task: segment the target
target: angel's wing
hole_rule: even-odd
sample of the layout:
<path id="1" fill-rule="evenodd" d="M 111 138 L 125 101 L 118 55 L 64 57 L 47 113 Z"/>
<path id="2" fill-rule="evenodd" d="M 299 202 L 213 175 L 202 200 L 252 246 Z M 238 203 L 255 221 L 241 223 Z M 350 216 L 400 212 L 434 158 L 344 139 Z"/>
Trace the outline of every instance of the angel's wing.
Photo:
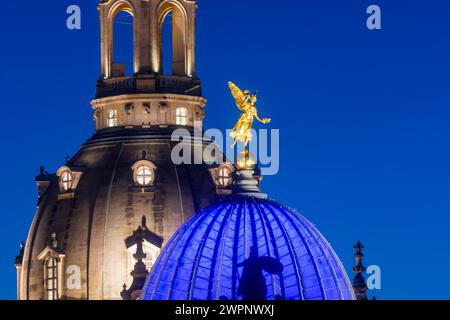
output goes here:
<path id="1" fill-rule="evenodd" d="M 231 82 L 229 82 L 229 87 L 233 96 L 236 101 L 236 104 L 238 108 L 242 111 L 242 107 L 246 100 L 245 96 L 241 89 Z"/>

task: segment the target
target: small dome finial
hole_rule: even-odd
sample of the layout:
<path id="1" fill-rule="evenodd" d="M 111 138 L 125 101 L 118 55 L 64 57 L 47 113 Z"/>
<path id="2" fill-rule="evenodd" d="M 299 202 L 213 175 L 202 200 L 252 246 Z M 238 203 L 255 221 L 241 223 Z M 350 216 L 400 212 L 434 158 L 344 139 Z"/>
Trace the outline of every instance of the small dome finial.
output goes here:
<path id="1" fill-rule="evenodd" d="M 256 166 L 251 169 L 241 169 L 238 167 L 234 174 L 235 176 L 233 186 L 233 195 L 237 195 L 255 197 L 265 199 L 267 198 L 267 194 L 261 193 L 260 188 L 260 182 L 261 178 L 259 172 L 259 170 Z"/>
<path id="2" fill-rule="evenodd" d="M 142 159 L 145 160 L 147 159 L 147 153 L 144 149 L 144 151 L 142 151 Z"/>
<path id="3" fill-rule="evenodd" d="M 355 264 L 352 270 L 355 275 L 352 285 L 354 290 L 355 295 L 357 300 L 367 300 L 366 290 L 368 289 L 363 273 L 366 269 L 363 265 L 362 260 L 363 255 L 362 250 L 365 248 L 359 240 L 354 246 L 355 254 L 354 253 L 355 260 Z"/>
<path id="4" fill-rule="evenodd" d="M 257 164 L 253 156 L 249 151 L 250 150 L 245 149 L 243 152 L 238 155 L 237 163 L 237 167 L 240 169 L 245 170 L 250 170 L 254 168 Z"/>
<path id="5" fill-rule="evenodd" d="M 15 263 L 16 267 L 19 266 L 21 266 L 23 261 L 25 247 L 25 243 L 23 242 L 20 243 L 20 248 L 19 253 L 15 258 Z"/>
<path id="6" fill-rule="evenodd" d="M 361 240 L 358 240 L 354 247 L 355 250 L 359 252 L 361 252 L 364 248 L 364 247 L 360 241 Z"/>
<path id="7" fill-rule="evenodd" d="M 55 232 L 53 232 L 50 237 L 51 237 L 51 243 L 52 247 L 56 249 L 58 246 L 57 236 Z"/>

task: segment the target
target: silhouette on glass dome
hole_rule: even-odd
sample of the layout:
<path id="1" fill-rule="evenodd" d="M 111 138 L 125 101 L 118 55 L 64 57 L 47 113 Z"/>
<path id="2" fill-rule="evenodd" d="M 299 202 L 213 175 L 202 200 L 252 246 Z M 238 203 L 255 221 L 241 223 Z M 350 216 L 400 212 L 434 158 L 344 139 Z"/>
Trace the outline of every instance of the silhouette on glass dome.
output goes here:
<path id="1" fill-rule="evenodd" d="M 265 271 L 270 274 L 282 275 L 283 267 L 279 260 L 269 257 L 259 257 L 257 248 L 253 246 L 250 251 L 250 257 L 246 260 L 238 265 L 238 267 L 243 267 L 242 275 L 240 279 L 239 286 L 237 290 L 237 295 L 242 296 L 243 300 L 267 300 L 267 295 L 268 291 L 265 276 L 264 278 L 263 271 Z"/>

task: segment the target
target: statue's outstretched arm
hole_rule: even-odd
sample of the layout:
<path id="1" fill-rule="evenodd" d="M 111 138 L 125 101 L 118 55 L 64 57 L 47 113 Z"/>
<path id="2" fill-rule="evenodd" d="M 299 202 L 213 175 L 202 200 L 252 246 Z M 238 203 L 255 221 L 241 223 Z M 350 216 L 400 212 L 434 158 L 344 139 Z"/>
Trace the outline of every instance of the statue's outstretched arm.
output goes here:
<path id="1" fill-rule="evenodd" d="M 258 116 L 257 112 L 255 116 L 258 121 L 262 123 L 266 124 L 271 122 L 271 119 L 267 118 L 261 119 L 259 115 Z"/>

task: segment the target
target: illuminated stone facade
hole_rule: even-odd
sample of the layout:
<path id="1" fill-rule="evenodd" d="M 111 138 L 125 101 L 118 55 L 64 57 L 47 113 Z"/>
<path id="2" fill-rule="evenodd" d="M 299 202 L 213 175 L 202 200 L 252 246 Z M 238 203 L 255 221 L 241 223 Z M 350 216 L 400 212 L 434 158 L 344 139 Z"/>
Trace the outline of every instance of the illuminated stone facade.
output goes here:
<path id="1" fill-rule="evenodd" d="M 121 299 L 122 284 L 130 285 L 132 281 L 130 274 L 136 246 L 126 241 L 141 224 L 142 217 L 146 218 L 146 239 L 143 249 L 147 256 L 142 262 L 150 267 L 170 237 L 197 211 L 216 201 L 218 194 L 224 192 L 224 186 L 216 186 L 220 179 L 213 175 L 220 169 L 203 164 L 175 166 L 171 159 L 171 152 L 176 143 L 171 141 L 171 135 L 175 129 L 182 128 L 192 131 L 202 127 L 206 101 L 201 95 L 201 83 L 195 73 L 195 22 L 196 2 L 188 0 L 126 0 L 110 0 L 100 2 L 102 68 L 101 77 L 97 84 L 97 96 L 92 102 L 97 131 L 54 175 L 42 169 L 36 180 L 39 193 L 38 207 L 24 249 L 16 261 L 18 275 L 19 299 Z M 113 19 L 121 10 L 130 13 L 134 20 L 134 75 L 126 76 L 121 72 L 124 68 L 113 62 Z M 165 75 L 161 73 L 161 25 L 169 12 L 173 14 L 173 74 Z M 192 147 L 204 148 L 204 141 L 192 141 Z"/>

